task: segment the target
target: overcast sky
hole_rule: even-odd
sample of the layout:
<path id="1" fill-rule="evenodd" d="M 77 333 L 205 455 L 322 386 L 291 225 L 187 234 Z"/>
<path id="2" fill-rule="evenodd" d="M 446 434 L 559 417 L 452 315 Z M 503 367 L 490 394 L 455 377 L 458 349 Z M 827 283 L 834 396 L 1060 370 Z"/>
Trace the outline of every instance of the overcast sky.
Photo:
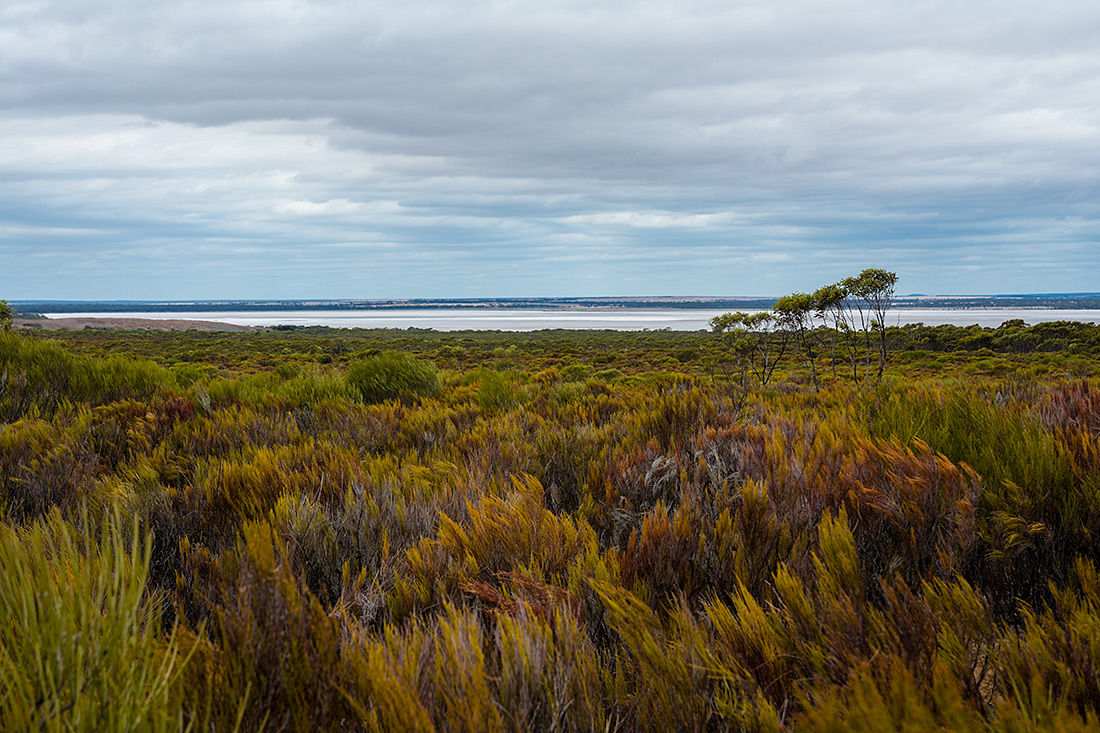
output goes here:
<path id="1" fill-rule="evenodd" d="M 469 1 L 23 2 L 0 2 L 0 298 L 27 299 L 327 298 L 634 295 L 774 295 L 817 287 L 871 266 L 896 271 L 901 293 L 1100 292 L 1100 2 L 916 2 L 785 0 L 762 2 Z"/>

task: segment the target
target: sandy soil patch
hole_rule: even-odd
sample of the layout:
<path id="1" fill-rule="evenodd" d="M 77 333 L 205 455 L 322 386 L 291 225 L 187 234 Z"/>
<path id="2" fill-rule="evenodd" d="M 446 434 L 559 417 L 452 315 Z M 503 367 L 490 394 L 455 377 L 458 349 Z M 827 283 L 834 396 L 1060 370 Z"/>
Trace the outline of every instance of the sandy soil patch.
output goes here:
<path id="1" fill-rule="evenodd" d="M 246 326 L 211 321 L 174 319 L 168 320 L 132 318 L 109 318 L 102 318 L 15 319 L 13 323 L 17 328 L 32 328 L 39 327 L 46 330 L 81 330 L 88 328 L 128 330 L 207 331 L 266 331 L 266 327 Z"/>

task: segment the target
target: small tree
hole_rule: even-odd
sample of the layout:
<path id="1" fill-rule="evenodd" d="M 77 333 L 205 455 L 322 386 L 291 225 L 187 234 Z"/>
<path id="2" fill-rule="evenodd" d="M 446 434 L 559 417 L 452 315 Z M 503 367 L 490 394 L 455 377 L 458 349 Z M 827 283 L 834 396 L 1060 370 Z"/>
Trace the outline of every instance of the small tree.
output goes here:
<path id="1" fill-rule="evenodd" d="M 0 329 L 6 332 L 10 332 L 13 326 L 14 310 L 10 304 L 4 299 L 0 299 Z"/>
<path id="2" fill-rule="evenodd" d="M 831 355 L 831 367 L 834 381 L 837 377 L 837 347 L 839 339 L 842 334 L 850 332 L 850 328 L 846 320 L 847 311 L 845 307 L 847 296 L 846 290 L 839 284 L 832 284 L 820 288 L 813 293 L 815 315 L 826 327 L 826 335 Z"/>
<path id="3" fill-rule="evenodd" d="M 870 316 L 870 329 L 878 333 L 879 339 L 879 364 L 877 380 L 881 381 L 885 365 L 887 347 L 886 342 L 886 314 L 892 303 L 898 278 L 895 273 L 880 269 L 866 269 L 860 273 L 859 279 L 863 283 L 861 295 L 866 302 Z"/>
<path id="4" fill-rule="evenodd" d="M 723 314 L 712 319 L 710 323 L 713 332 L 733 337 L 731 345 L 743 368 L 746 364 L 763 387 L 767 385 L 786 349 L 789 334 L 781 328 L 780 320 L 772 313 L 764 311 L 752 314 L 741 312 Z"/>
<path id="5" fill-rule="evenodd" d="M 865 377 L 869 376 L 870 366 L 870 339 L 871 319 L 866 298 L 868 284 L 861 275 L 845 278 L 838 284 L 845 292 L 844 306 L 846 313 L 846 320 L 850 327 L 849 333 L 854 335 L 857 331 L 863 335 L 863 353 L 865 365 Z M 853 380 L 859 380 L 858 368 L 856 362 L 858 348 L 854 338 L 849 338 L 847 346 L 853 369 Z"/>
<path id="6" fill-rule="evenodd" d="M 811 294 L 798 292 L 778 298 L 771 311 L 750 314 L 743 312 L 727 313 L 713 318 L 709 324 L 715 333 L 726 335 L 729 349 L 737 356 L 742 373 L 742 387 L 746 382 L 746 369 L 751 370 L 761 386 L 767 386 L 790 341 L 794 339 L 810 368 L 815 388 L 820 388 L 820 380 L 816 370 L 815 343 L 828 344 L 832 354 L 832 371 L 835 379 L 838 344 L 843 344 L 851 363 L 853 380 L 860 381 L 858 360 L 862 352 L 864 363 L 864 380 L 870 380 L 873 351 L 878 351 L 878 381 L 883 377 L 887 348 L 885 319 L 893 300 L 897 277 L 895 273 L 879 269 L 865 269 L 860 274 L 821 288 Z M 872 343 L 877 335 L 877 350 Z M 858 336 L 862 332 L 862 349 Z"/>
<path id="7" fill-rule="evenodd" d="M 800 352 L 809 364 L 815 389 L 819 389 L 820 385 L 816 370 L 816 364 L 813 346 L 814 315 L 817 305 L 814 295 L 799 292 L 778 298 L 772 309 L 781 328 L 793 334 Z"/>
<path id="8" fill-rule="evenodd" d="M 895 273 L 880 269 L 864 269 L 858 276 L 843 279 L 839 284 L 847 293 L 845 304 L 853 327 L 858 317 L 859 329 L 863 332 L 865 353 L 865 377 L 870 377 L 872 346 L 872 334 L 878 334 L 879 338 L 878 350 L 879 358 L 878 380 L 881 380 L 884 368 L 886 351 L 885 317 L 893 299 L 897 278 Z M 853 352 L 853 378 L 857 376 L 855 372 L 855 356 Z"/>
<path id="9" fill-rule="evenodd" d="M 740 386 L 743 390 L 747 385 L 747 378 L 748 364 L 752 357 L 754 347 L 751 339 L 746 336 L 742 327 L 744 318 L 747 314 L 742 312 L 726 313 L 711 319 L 710 324 L 712 332 L 725 337 L 729 351 L 736 357 L 736 361 L 740 374 Z M 724 369 L 728 381 L 732 381 L 729 377 L 728 370 Z"/>

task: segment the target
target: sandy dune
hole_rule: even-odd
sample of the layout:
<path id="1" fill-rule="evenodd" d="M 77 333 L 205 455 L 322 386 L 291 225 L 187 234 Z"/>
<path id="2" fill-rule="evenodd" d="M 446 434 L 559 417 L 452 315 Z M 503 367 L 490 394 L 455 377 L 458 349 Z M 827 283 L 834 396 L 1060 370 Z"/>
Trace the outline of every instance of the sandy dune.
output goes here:
<path id="1" fill-rule="evenodd" d="M 268 329 L 262 327 L 237 325 L 211 321 L 175 319 L 171 320 L 130 318 L 68 318 L 46 319 L 17 319 L 13 323 L 17 328 L 33 328 L 38 327 L 48 330 L 80 330 L 91 328 L 128 330 L 209 331 L 263 331 Z"/>

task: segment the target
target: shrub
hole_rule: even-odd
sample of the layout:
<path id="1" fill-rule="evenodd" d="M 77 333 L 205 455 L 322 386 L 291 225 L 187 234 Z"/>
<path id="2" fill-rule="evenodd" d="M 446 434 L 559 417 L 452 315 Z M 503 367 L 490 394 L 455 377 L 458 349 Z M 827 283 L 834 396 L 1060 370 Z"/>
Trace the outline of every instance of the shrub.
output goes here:
<path id="1" fill-rule="evenodd" d="M 172 373 L 147 360 L 113 356 L 98 359 L 75 355 L 53 342 L 40 342 L 0 331 L 0 419 L 11 421 L 23 416 L 32 406 L 49 415 L 65 402 L 85 401 L 94 404 L 104 404 L 124 398 L 150 398 L 159 389 L 170 385 L 173 380 Z"/>
<path id="2" fill-rule="evenodd" d="M 217 652 L 208 662 L 206 683 L 210 685 L 214 730 L 233 730 L 235 720 L 245 730 L 287 730 L 308 731 L 336 729 L 352 714 L 339 690 L 339 641 L 335 624 L 314 595 L 304 588 L 290 569 L 285 545 L 265 521 L 245 524 L 238 548 L 219 569 L 216 594 L 222 596 L 214 614 L 213 635 L 218 643 Z"/>
<path id="3" fill-rule="evenodd" d="M 439 389 L 438 375 L 434 364 L 400 352 L 389 351 L 365 359 L 349 367 L 346 378 L 350 386 L 359 392 L 365 402 L 376 403 L 401 397 L 430 396 Z"/>
<path id="4" fill-rule="evenodd" d="M 582 381 L 588 378 L 592 373 L 592 368 L 584 364 L 570 364 L 560 370 L 561 378 L 565 381 L 569 382 L 578 381 Z"/>
<path id="5" fill-rule="evenodd" d="M 519 395 L 514 381 L 509 374 L 487 370 L 483 372 L 477 395 L 477 400 L 482 409 L 490 412 L 506 410 L 516 405 L 519 401 Z"/>
<path id="6" fill-rule="evenodd" d="M 56 511 L 20 530 L 0 523 L 0 671 L 0 728 L 7 730 L 179 730 L 183 715 L 179 676 L 188 659 L 177 633 L 163 634 L 158 599 L 145 593 L 152 538 L 125 537 L 117 519 L 106 522 L 101 534 L 76 529 Z"/>

